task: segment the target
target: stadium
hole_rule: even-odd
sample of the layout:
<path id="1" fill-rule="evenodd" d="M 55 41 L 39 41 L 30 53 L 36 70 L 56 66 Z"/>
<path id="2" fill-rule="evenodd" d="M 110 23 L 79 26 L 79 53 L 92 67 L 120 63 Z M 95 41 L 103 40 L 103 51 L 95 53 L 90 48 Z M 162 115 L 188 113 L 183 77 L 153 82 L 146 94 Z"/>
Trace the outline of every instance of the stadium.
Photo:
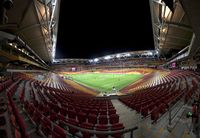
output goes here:
<path id="1" fill-rule="evenodd" d="M 121 49 L 116 52 L 97 56 L 93 56 L 89 58 L 73 57 L 58 58 L 57 53 L 60 42 L 59 28 L 61 31 L 62 29 L 59 23 L 64 16 L 60 14 L 67 14 L 61 9 L 66 9 L 62 0 L 2 0 L 0 3 L 0 115 L 0 138 L 134 138 L 200 138 L 200 87 L 199 83 L 200 79 L 200 0 L 150 0 L 146 1 L 149 8 L 151 26 L 153 42 L 153 49 L 146 48 L 142 49 L 124 51 Z M 76 51 L 76 56 L 83 53 L 84 46 L 75 47 Z M 68 45 L 67 50 L 69 51 L 75 45 Z M 99 49 L 100 45 L 95 45 L 91 49 Z M 69 42 L 68 35 L 62 38 Z M 76 32 L 73 27 L 72 29 L 77 35 L 82 31 Z M 141 41 L 148 41 L 139 34 L 137 35 L 144 39 Z M 81 27 L 89 30 L 85 24 Z M 91 33 L 92 40 L 96 34 Z M 140 22 L 138 17 L 134 22 Z M 141 16 L 139 12 L 133 11 Z M 81 37 L 87 34 L 84 32 Z M 139 44 L 133 47 L 140 47 Z M 85 41 L 77 40 L 82 43 Z M 134 25 L 134 29 L 138 27 Z M 88 51 L 94 55 L 89 49 Z"/>

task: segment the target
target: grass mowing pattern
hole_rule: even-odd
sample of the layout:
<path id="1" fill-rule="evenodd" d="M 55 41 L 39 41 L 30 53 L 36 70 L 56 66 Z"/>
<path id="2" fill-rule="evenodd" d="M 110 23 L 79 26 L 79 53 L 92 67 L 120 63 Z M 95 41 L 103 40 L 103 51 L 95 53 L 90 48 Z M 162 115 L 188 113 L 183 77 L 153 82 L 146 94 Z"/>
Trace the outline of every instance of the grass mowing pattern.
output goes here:
<path id="1" fill-rule="evenodd" d="M 95 89 L 99 91 L 107 92 L 111 92 L 114 85 L 117 91 L 118 90 L 119 90 L 143 77 L 143 75 L 137 74 L 117 74 L 99 73 L 85 73 L 83 74 L 76 74 L 66 75 L 64 76 L 69 76 L 73 78 L 73 80 L 81 84 L 91 88 Z"/>

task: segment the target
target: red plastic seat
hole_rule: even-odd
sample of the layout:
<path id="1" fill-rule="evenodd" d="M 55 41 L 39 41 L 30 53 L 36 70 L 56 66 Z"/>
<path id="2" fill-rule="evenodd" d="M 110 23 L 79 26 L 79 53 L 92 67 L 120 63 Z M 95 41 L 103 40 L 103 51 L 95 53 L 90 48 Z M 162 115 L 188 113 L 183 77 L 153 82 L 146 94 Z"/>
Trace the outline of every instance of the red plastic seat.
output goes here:
<path id="1" fill-rule="evenodd" d="M 110 123 L 110 124 L 114 124 L 119 122 L 119 116 L 116 114 L 114 114 L 109 117 Z"/>
<path id="2" fill-rule="evenodd" d="M 48 116 L 50 113 L 50 108 L 49 107 L 45 107 L 44 105 L 43 111 L 42 111 L 44 116 Z"/>
<path id="3" fill-rule="evenodd" d="M 60 110 L 60 114 L 64 115 L 65 117 L 67 113 L 67 109 L 61 108 Z"/>
<path id="4" fill-rule="evenodd" d="M 21 138 L 22 137 L 20 133 L 16 128 L 14 134 L 15 132 L 14 136 L 15 134 L 15 138 Z"/>
<path id="5" fill-rule="evenodd" d="M 48 118 L 44 117 L 41 121 L 41 129 L 45 136 L 47 136 L 51 135 L 51 122 Z"/>
<path id="6" fill-rule="evenodd" d="M 83 123 L 79 126 L 82 128 L 89 129 L 93 129 L 94 124 L 93 126 L 93 124 L 84 122 L 85 123 Z M 84 138 L 91 138 L 89 137 L 93 134 L 88 133 L 90 132 L 82 131 L 83 137 Z"/>
<path id="7" fill-rule="evenodd" d="M 76 112 L 73 110 L 69 110 L 68 113 L 68 118 L 75 119 L 76 119 Z"/>
<path id="8" fill-rule="evenodd" d="M 108 120 L 107 115 L 100 115 L 99 118 L 99 124 L 108 124 Z"/>
<path id="9" fill-rule="evenodd" d="M 99 110 L 100 115 L 107 115 L 107 110 L 103 109 Z"/>
<path id="10" fill-rule="evenodd" d="M 78 126 L 78 122 L 74 119 L 70 118 L 69 119 L 64 122 L 66 122 L 75 126 Z M 69 127 L 69 134 L 70 132 L 73 136 L 78 130 L 77 129 L 70 126 Z"/>
<path id="11" fill-rule="evenodd" d="M 154 122 L 155 121 L 159 118 L 159 109 L 158 108 L 154 108 L 154 109 L 151 113 L 151 118 Z"/>
<path id="12" fill-rule="evenodd" d="M 148 107 L 142 107 L 141 109 L 141 113 L 145 118 L 148 114 Z"/>
<path id="13" fill-rule="evenodd" d="M 159 112 L 162 114 L 166 112 L 166 108 L 167 108 L 165 104 L 161 103 L 163 104 L 160 104 L 159 108 Z"/>
<path id="14" fill-rule="evenodd" d="M 96 130 L 99 131 L 108 131 L 109 130 L 107 125 L 103 125 L 99 124 L 96 126 Z M 107 138 L 107 135 L 103 134 L 97 134 L 95 135 L 99 138 Z"/>
<path id="15" fill-rule="evenodd" d="M 41 113 L 37 110 L 36 110 L 33 115 L 32 120 L 38 125 L 41 123 L 42 117 Z"/>
<path id="16" fill-rule="evenodd" d="M 80 124 L 81 123 L 86 121 L 86 113 L 81 112 L 77 114 L 77 116 Z"/>
<path id="17" fill-rule="evenodd" d="M 33 115 L 33 113 L 35 109 L 34 105 L 31 103 L 31 105 L 30 103 L 27 111 L 29 114 L 29 115 Z"/>
<path id="18" fill-rule="evenodd" d="M 98 123 L 97 122 L 97 115 L 93 114 L 89 114 L 88 117 L 88 122 L 94 124 Z"/>
<path id="19" fill-rule="evenodd" d="M 108 131 L 109 129 L 107 125 L 105 125 L 97 124 L 96 129 L 98 131 Z"/>
<path id="20" fill-rule="evenodd" d="M 107 111 L 109 112 L 108 113 L 109 115 L 116 114 L 116 110 L 115 109 L 111 109 Z"/>
<path id="21" fill-rule="evenodd" d="M 54 131 L 51 132 L 52 138 L 59 138 L 61 136 Z"/>
<path id="22" fill-rule="evenodd" d="M 98 113 L 99 113 L 97 109 L 93 109 L 89 112 L 92 114 L 98 115 Z"/>
<path id="23" fill-rule="evenodd" d="M 49 120 L 50 119 L 52 121 L 56 121 L 57 119 L 57 112 L 56 114 L 53 110 L 50 114 Z"/>
<path id="24" fill-rule="evenodd" d="M 117 124 L 113 124 L 111 127 L 111 131 L 115 131 L 119 130 L 124 129 L 124 128 L 123 124 L 119 123 L 115 123 Z M 122 137 L 122 133 L 116 133 L 111 135 L 115 138 L 121 138 Z"/>
<path id="25" fill-rule="evenodd" d="M 53 132 L 57 133 L 58 136 L 59 136 L 59 138 L 66 138 L 66 133 L 64 132 L 64 129 L 58 126 L 58 125 L 54 125 Z M 58 137 L 57 138 L 58 138 Z"/>

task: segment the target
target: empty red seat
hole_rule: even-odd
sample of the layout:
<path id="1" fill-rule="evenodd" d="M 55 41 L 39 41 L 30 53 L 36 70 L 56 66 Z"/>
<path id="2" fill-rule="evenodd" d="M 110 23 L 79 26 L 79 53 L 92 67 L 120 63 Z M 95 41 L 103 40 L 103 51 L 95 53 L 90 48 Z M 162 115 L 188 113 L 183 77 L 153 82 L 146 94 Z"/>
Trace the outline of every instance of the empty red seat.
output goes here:
<path id="1" fill-rule="evenodd" d="M 89 112 L 96 115 L 98 115 L 98 113 L 99 113 L 97 109 L 93 109 Z"/>
<path id="2" fill-rule="evenodd" d="M 58 126 L 58 125 L 54 125 L 53 132 L 57 133 L 58 136 L 59 136 L 59 138 L 66 138 L 66 133 L 64 132 L 64 129 Z M 58 137 L 57 138 L 58 138 Z"/>
<path id="3" fill-rule="evenodd" d="M 23 117 L 19 115 L 17 118 L 19 126 L 20 126 L 21 132 L 22 137 L 28 138 L 29 137 L 26 130 L 27 128 L 26 124 L 25 123 L 23 118 L 21 118 Z"/>
<path id="4" fill-rule="evenodd" d="M 99 131 L 108 131 L 109 130 L 107 125 L 102 125 L 98 124 L 96 127 L 96 130 Z M 107 135 L 103 134 L 97 134 L 95 135 L 99 138 L 107 138 Z"/>
<path id="5" fill-rule="evenodd" d="M 141 113 L 145 118 L 148 114 L 148 107 L 142 107 L 141 109 Z"/>
<path id="6" fill-rule="evenodd" d="M 108 131 L 109 129 L 107 125 L 105 125 L 97 124 L 96 129 L 98 131 Z"/>
<path id="7" fill-rule="evenodd" d="M 117 124 L 112 124 L 111 127 L 112 132 L 113 131 L 117 130 L 124 129 L 124 127 L 122 123 L 115 123 Z"/>
<path id="8" fill-rule="evenodd" d="M 108 124 L 108 120 L 107 115 L 100 115 L 99 118 L 99 124 Z"/>
<path id="9" fill-rule="evenodd" d="M 165 104 L 161 103 L 159 107 L 159 111 L 161 114 L 165 113 L 166 109 L 167 108 Z"/>
<path id="10" fill-rule="evenodd" d="M 26 102 L 25 100 L 24 105 L 25 110 L 28 110 L 29 106 L 29 102 L 27 100 Z"/>
<path id="11" fill-rule="evenodd" d="M 11 124 L 16 128 L 18 128 L 18 125 L 16 123 L 16 119 L 14 115 L 12 114 L 11 113 L 10 120 Z"/>
<path id="12" fill-rule="evenodd" d="M 97 122 L 97 115 L 93 114 L 89 114 L 88 117 L 88 122 L 94 124 L 98 123 Z"/>
<path id="13" fill-rule="evenodd" d="M 93 129 L 94 124 L 93 126 L 93 124 L 84 122 L 85 123 L 83 123 L 79 126 L 82 128 L 89 129 Z M 91 138 L 89 137 L 93 134 L 90 134 L 90 133 L 86 131 L 82 131 L 83 138 Z"/>
<path id="14" fill-rule="evenodd" d="M 53 107 L 53 110 L 57 113 L 59 113 L 60 109 L 60 107 L 59 106 L 55 104 Z"/>
<path id="15" fill-rule="evenodd" d="M 57 114 L 57 120 L 65 121 L 66 119 L 66 117 L 61 114 Z"/>
<path id="16" fill-rule="evenodd" d="M 38 125 L 41 123 L 42 117 L 41 113 L 37 110 L 36 110 L 33 115 L 32 120 Z"/>
<path id="17" fill-rule="evenodd" d="M 117 124 L 112 124 L 111 129 L 112 131 L 116 131 L 119 130 L 124 129 L 124 128 L 123 124 L 119 123 L 115 123 Z M 122 133 L 116 133 L 111 135 L 115 138 L 121 138 L 122 137 Z"/>
<path id="18" fill-rule="evenodd" d="M 78 126 L 78 122 L 74 119 L 70 118 L 65 121 L 66 122 L 74 126 Z M 69 134 L 70 132 L 73 136 L 78 130 L 76 128 L 69 126 L 68 125 L 69 129 Z"/>
<path id="19" fill-rule="evenodd" d="M 53 111 L 51 111 L 49 119 L 52 121 L 56 121 L 57 119 L 57 113 L 56 113 Z"/>
<path id="20" fill-rule="evenodd" d="M 109 117 L 110 123 L 110 124 L 114 124 L 119 122 L 119 116 L 116 114 L 114 114 Z"/>
<path id="21" fill-rule="evenodd" d="M 59 134 L 54 131 L 51 132 L 52 138 L 59 138 L 61 136 Z"/>
<path id="22" fill-rule="evenodd" d="M 158 108 L 154 108 L 152 112 L 151 113 L 151 118 L 154 122 L 155 121 L 159 118 L 159 109 Z"/>
<path id="23" fill-rule="evenodd" d="M 42 111 L 44 116 L 48 116 L 50 113 L 50 108 L 46 106 L 45 105 Z"/>
<path id="24" fill-rule="evenodd" d="M 82 108 L 82 110 L 84 113 L 89 114 L 90 110 L 87 108 Z"/>
<path id="25" fill-rule="evenodd" d="M 86 118 L 86 113 L 81 112 L 80 111 L 77 115 L 79 122 L 80 123 L 85 122 L 87 117 Z"/>
<path id="26" fill-rule="evenodd" d="M 135 106 L 135 110 L 138 112 L 140 112 L 141 108 L 141 104 L 136 104 Z"/>
<path id="27" fill-rule="evenodd" d="M 67 113 L 67 109 L 61 108 L 60 110 L 60 114 L 64 115 L 65 117 Z"/>
<path id="28" fill-rule="evenodd" d="M 76 119 L 76 112 L 73 110 L 69 110 L 68 113 L 68 118 Z"/>
<path id="29" fill-rule="evenodd" d="M 29 114 L 29 115 L 33 115 L 33 113 L 35 109 L 34 105 L 31 103 L 31 105 L 30 103 L 27 111 Z"/>
<path id="30" fill-rule="evenodd" d="M 47 136 L 51 135 L 51 122 L 48 118 L 44 117 L 41 121 L 41 129 L 45 136 Z"/>
<path id="31" fill-rule="evenodd" d="M 111 109 L 107 111 L 109 112 L 108 113 L 109 115 L 116 114 L 116 110 L 115 109 Z"/>
<path id="32" fill-rule="evenodd" d="M 16 138 L 21 138 L 22 137 L 20 133 L 16 128 L 14 133 L 15 137 Z M 4 137 L 4 136 L 3 135 L 3 137 Z"/>
<path id="33" fill-rule="evenodd" d="M 100 115 L 107 115 L 107 110 L 103 109 L 99 110 Z"/>

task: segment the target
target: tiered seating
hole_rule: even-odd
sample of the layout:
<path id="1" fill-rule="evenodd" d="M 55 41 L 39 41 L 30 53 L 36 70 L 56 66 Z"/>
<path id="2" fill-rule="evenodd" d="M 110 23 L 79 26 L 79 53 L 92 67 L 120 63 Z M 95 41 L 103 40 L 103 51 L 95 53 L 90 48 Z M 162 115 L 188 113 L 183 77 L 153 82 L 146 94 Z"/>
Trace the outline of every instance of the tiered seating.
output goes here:
<path id="1" fill-rule="evenodd" d="M 197 84 L 193 79 L 192 81 L 192 85 L 190 85 L 188 81 L 187 82 L 185 76 L 191 76 L 190 72 L 173 71 L 175 72 L 172 72 L 166 76 L 161 78 L 160 83 L 161 81 L 161 84 L 153 86 L 149 85 L 149 87 L 147 88 L 136 91 L 135 93 L 129 96 L 121 98 L 120 99 L 123 103 L 140 113 L 145 117 L 150 114 L 151 115 L 151 119 L 155 122 L 160 116 L 166 112 L 170 105 L 173 105 L 180 99 L 184 96 L 187 101 L 193 95 L 197 88 Z M 181 83 L 185 82 L 185 88 L 183 89 L 182 90 Z"/>
<path id="2" fill-rule="evenodd" d="M 145 75 L 142 79 L 142 81 L 135 83 L 134 84 L 124 88 L 121 90 L 120 91 L 124 93 L 128 93 L 130 89 L 135 88 L 136 88 L 142 84 L 144 84 L 144 83 L 149 81 L 154 75 L 154 73 L 149 73 L 151 74 Z"/>
<path id="3" fill-rule="evenodd" d="M 14 132 L 15 130 L 15 137 L 22 137 L 27 138 L 29 137 L 26 130 L 26 126 L 24 122 L 24 120 L 20 114 L 18 109 L 15 104 L 12 98 L 16 91 L 17 87 L 17 86 L 20 81 L 18 79 L 18 81 L 12 84 L 6 91 L 7 91 L 8 105 L 9 110 L 11 114 L 10 118 L 12 126 L 13 125 L 15 129 Z"/>
<path id="4" fill-rule="evenodd" d="M 50 136 L 54 137 L 59 136 L 65 137 L 69 133 L 73 135 L 77 134 L 79 131 L 85 138 L 88 138 L 96 133 L 92 133 L 83 130 L 80 131 L 81 128 L 93 131 L 114 131 L 124 129 L 123 124 L 119 123 L 119 117 L 116 113 L 116 111 L 113 106 L 110 100 L 106 99 L 97 99 L 91 95 L 78 92 L 71 93 L 71 89 L 61 89 L 57 88 L 61 85 L 48 85 L 50 84 L 42 85 L 38 83 L 40 82 L 31 80 L 30 83 L 31 88 L 30 93 L 31 100 L 25 100 L 24 105 L 25 109 L 29 115 L 33 123 L 37 126 L 41 128 L 41 132 L 46 136 Z M 121 137 L 121 133 L 117 133 L 112 135 L 116 137 Z M 95 134 L 99 137 L 105 137 L 105 134 Z"/>
<path id="5" fill-rule="evenodd" d="M 12 80 L 11 79 L 7 79 L 7 80 L 1 82 L 0 85 L 0 92 L 12 84 Z"/>

